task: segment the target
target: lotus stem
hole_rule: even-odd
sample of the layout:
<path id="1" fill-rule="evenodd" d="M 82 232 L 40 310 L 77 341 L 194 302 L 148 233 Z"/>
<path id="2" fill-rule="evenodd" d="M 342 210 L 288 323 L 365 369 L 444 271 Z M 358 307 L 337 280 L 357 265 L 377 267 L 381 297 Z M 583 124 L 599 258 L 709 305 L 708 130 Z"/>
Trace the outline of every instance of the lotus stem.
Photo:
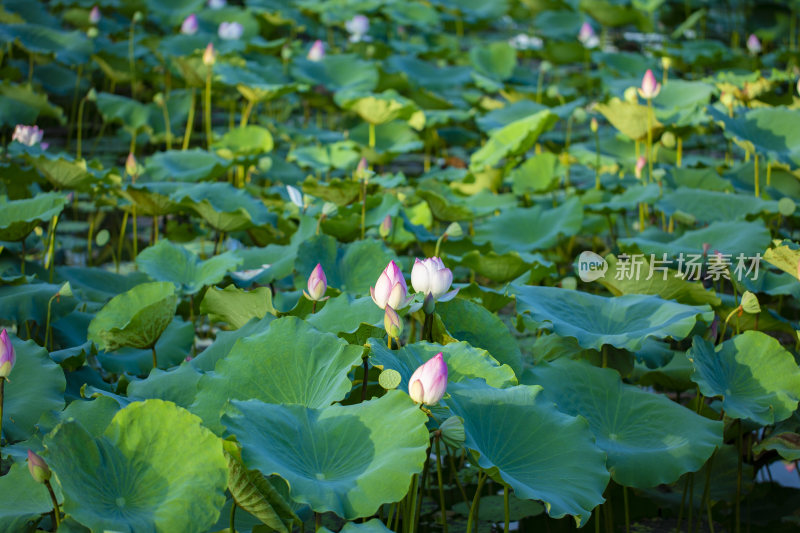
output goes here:
<path id="1" fill-rule="evenodd" d="M 315 301 L 312 301 L 312 314 L 315 314 L 316 312 L 317 301 L 313 300 Z"/>
<path id="2" fill-rule="evenodd" d="M 56 532 L 59 529 L 61 521 L 59 508 L 56 496 L 54 492 L 51 484 L 49 480 L 45 480 L 44 483 L 48 490 L 51 500 L 53 504 L 53 508 L 55 527 Z"/>
<path id="3" fill-rule="evenodd" d="M 540 67 L 537 77 L 536 103 L 541 104 L 542 100 L 542 96 L 543 76 L 544 72 Z"/>
<path id="4" fill-rule="evenodd" d="M 189 113 L 188 113 L 182 146 L 182 150 L 187 150 L 189 145 L 190 140 L 193 127 L 195 112 L 196 91 L 192 87 L 191 93 Z"/>
<path id="5" fill-rule="evenodd" d="M 466 529 L 466 533 L 472 533 L 472 525 L 475 518 L 475 512 L 480 498 L 480 494 L 483 486 L 488 476 L 482 471 L 481 471 L 479 475 L 477 488 L 473 498 L 472 503 L 470 507 Z"/>
<path id="6" fill-rule="evenodd" d="M 404 526 L 405 533 L 414 533 L 414 529 L 416 508 L 416 504 L 418 485 L 418 474 L 413 474 L 409 492 L 406 497 L 406 504 Z"/>
<path id="7" fill-rule="evenodd" d="M 314 513 L 315 523 L 315 531 L 318 531 L 321 527 L 321 514 L 317 512 Z"/>
<path id="8" fill-rule="evenodd" d="M 47 255 L 46 254 L 46 258 L 45 269 L 49 268 L 49 282 L 52 283 L 54 275 L 54 255 L 55 237 L 58 221 L 58 214 L 52 218 L 50 229 L 50 237 Z"/>
<path id="9" fill-rule="evenodd" d="M 157 355 L 156 351 L 155 346 L 153 346 L 151 347 L 152 353 L 153 365 L 153 369 L 155 369 L 158 367 L 157 360 Z"/>
<path id="10" fill-rule="evenodd" d="M 132 260 L 135 260 L 138 255 L 138 231 L 137 210 L 135 204 L 132 208 L 133 224 L 132 228 L 133 230 L 133 255 Z"/>
<path id="11" fill-rule="evenodd" d="M 3 410 L 4 390 L 5 378 L 0 376 L 0 452 L 2 451 L 2 432 Z M 2 458 L 2 454 L 0 453 L 0 458 Z"/>
<path id="12" fill-rule="evenodd" d="M 510 523 L 509 493 L 509 489 L 508 485 L 504 485 L 503 493 L 504 501 L 504 518 L 505 516 L 504 525 L 504 533 L 509 533 Z"/>
<path id="13" fill-rule="evenodd" d="M 601 159 L 600 154 L 599 131 L 594 131 L 596 153 L 595 172 L 595 187 L 597 190 L 601 190 L 600 169 L 600 163 Z"/>
<path id="14" fill-rule="evenodd" d="M 77 125 L 77 136 L 76 157 L 77 161 L 81 159 L 82 151 L 82 127 L 83 113 L 86 100 L 85 97 L 80 100 L 78 108 Z"/>
<path id="15" fill-rule="evenodd" d="M 681 169 L 682 163 L 682 138 L 678 136 L 677 141 L 677 149 L 676 166 Z"/>
<path id="16" fill-rule="evenodd" d="M 429 472 L 431 448 L 429 444 L 427 451 L 426 460 L 423 469 L 422 475 L 420 479 L 419 493 L 414 512 L 413 531 L 417 532 L 419 525 L 419 521 L 421 513 L 421 506 L 425 490 Z"/>
<path id="17" fill-rule="evenodd" d="M 704 503 L 707 507 L 708 525 L 710 531 L 713 533 L 713 521 L 712 517 L 709 493 L 710 491 L 710 484 L 712 465 L 716 452 L 716 448 L 710 457 L 706 465 L 707 472 L 706 470 L 705 484 L 701 504 L 701 510 Z M 702 523 L 702 512 L 698 518 L 697 530 L 699 531 Z"/>
<path id="18" fill-rule="evenodd" d="M 601 510 L 602 506 L 601 505 L 597 505 L 594 510 L 594 517 L 595 533 L 600 533 L 601 528 L 600 526 L 601 514 Z"/>
<path id="19" fill-rule="evenodd" d="M 154 215 L 152 219 L 153 235 L 153 242 L 154 244 L 158 242 L 159 238 L 159 223 L 158 216 Z"/>
<path id="20" fill-rule="evenodd" d="M 230 533 L 234 533 L 236 532 L 235 527 L 235 517 L 236 509 L 237 505 L 235 499 L 232 499 L 232 502 L 230 516 L 230 524 L 229 529 Z"/>
<path id="21" fill-rule="evenodd" d="M 376 144 L 375 131 L 375 125 L 369 122 L 368 127 L 368 147 L 374 149 Z"/>
<path id="22" fill-rule="evenodd" d="M 253 109 L 256 102 L 253 100 L 248 100 L 242 113 L 240 121 L 240 127 L 244 127 L 248 124 L 249 117 Z"/>
<path id="23" fill-rule="evenodd" d="M 363 378 L 361 398 L 362 402 L 366 401 L 368 382 L 368 374 L 369 370 L 368 361 L 368 356 L 363 357 L 363 371 L 364 373 Z M 391 350 L 391 336 L 389 339 L 389 347 Z"/>
<path id="24" fill-rule="evenodd" d="M 760 196 L 759 183 L 759 154 L 755 152 L 754 159 L 754 186 L 755 196 L 758 197 Z"/>
<path id="25" fill-rule="evenodd" d="M 622 486 L 623 492 L 624 513 L 625 521 L 625 529 L 626 533 L 630 533 L 630 519 L 629 506 L 627 486 Z"/>
<path id="26" fill-rule="evenodd" d="M 362 203 L 361 210 L 361 239 L 363 240 L 365 237 L 365 219 L 366 209 L 367 187 L 367 180 L 364 178 L 361 190 Z"/>
<path id="27" fill-rule="evenodd" d="M 438 491 L 439 495 L 441 516 L 443 531 L 445 533 L 448 531 L 447 525 L 446 512 L 445 499 L 443 485 L 442 465 L 440 461 L 442 460 L 440 446 L 441 434 L 437 434 L 434 438 L 436 457 L 437 478 L 438 484 Z"/>
<path id="28" fill-rule="evenodd" d="M 72 104 L 70 110 L 69 124 L 67 130 L 67 137 L 66 146 L 69 147 L 71 143 L 72 133 L 72 129 L 75 117 L 75 109 L 78 104 L 78 94 L 80 87 L 80 83 L 82 76 L 83 65 L 79 65 L 77 71 L 75 85 L 73 92 Z M 29 66 L 32 74 L 32 58 Z"/>
<path id="29" fill-rule="evenodd" d="M 211 66 L 209 69 L 206 78 L 204 97 L 204 119 L 207 147 L 210 151 L 212 142 L 211 108 L 212 73 Z"/>
<path id="30" fill-rule="evenodd" d="M 425 320 L 421 334 L 422 338 L 421 340 L 425 340 L 432 343 L 433 341 L 433 330 L 434 314 L 425 314 Z"/>
<path id="31" fill-rule="evenodd" d="M 680 530 L 681 523 L 683 516 L 685 504 L 689 481 L 689 476 L 687 475 L 682 493 L 681 506 L 680 504 L 679 513 L 676 525 L 676 533 L 680 533 L 681 529 Z"/>
<path id="32" fill-rule="evenodd" d="M 771 184 L 771 162 L 768 162 L 766 168 L 766 184 L 768 188 Z"/>
<path id="33" fill-rule="evenodd" d="M 648 164 L 648 183 L 651 183 L 653 179 L 653 169 L 652 146 L 653 141 L 652 122 L 653 115 L 652 104 L 652 98 L 647 100 L 648 105 L 647 116 L 647 144 L 646 148 Z"/>
<path id="34" fill-rule="evenodd" d="M 738 426 L 737 435 L 737 454 L 738 458 L 737 463 L 737 478 L 736 495 L 735 518 L 735 533 L 740 533 L 741 529 L 741 507 L 740 503 L 742 487 L 742 482 L 743 460 L 742 455 L 743 441 L 742 422 L 740 418 L 737 421 Z"/>
<path id="35" fill-rule="evenodd" d="M 45 337 L 44 341 L 44 345 L 43 345 L 46 350 L 51 351 L 48 347 L 48 341 L 50 337 L 50 329 L 51 311 L 52 301 L 60 295 L 57 291 L 48 301 L 46 319 Z"/>
<path id="36" fill-rule="evenodd" d="M 390 351 L 392 348 L 392 339 L 391 335 L 387 335 L 387 347 Z"/>
<path id="37" fill-rule="evenodd" d="M 172 150 L 172 135 L 168 109 L 166 99 L 162 102 L 162 112 L 165 123 L 166 146 L 167 150 Z"/>
<path id="38" fill-rule="evenodd" d="M 90 267 L 92 264 L 92 258 L 93 238 L 96 221 L 96 217 L 92 214 L 89 218 L 90 225 L 89 230 L 87 236 L 87 263 Z"/>
<path id="39" fill-rule="evenodd" d="M 129 45 L 128 47 L 129 63 L 131 78 L 131 95 L 134 100 L 136 99 L 136 74 L 135 67 L 134 46 L 135 24 L 135 16 L 131 21 L 129 33 Z"/>
<path id="40" fill-rule="evenodd" d="M 689 487 L 689 504 L 687 522 L 688 529 L 691 530 L 693 523 L 694 497 L 694 473 L 689 473 L 689 480 L 690 478 Z"/>
<path id="41" fill-rule="evenodd" d="M 123 219 L 121 225 L 119 238 L 118 245 L 118 262 L 116 270 L 118 274 L 119 271 L 119 264 L 122 260 L 122 250 L 125 239 L 126 229 L 129 214 L 127 210 L 123 213 Z"/>
<path id="42" fill-rule="evenodd" d="M 394 517 L 395 509 L 399 511 L 397 502 L 394 502 L 390 505 L 388 515 L 386 521 L 386 527 L 390 529 L 391 529 L 393 517 Z"/>
<path id="43" fill-rule="evenodd" d="M 24 276 L 26 272 L 26 247 L 25 238 L 23 238 L 21 242 L 22 251 L 21 266 L 21 274 Z"/>

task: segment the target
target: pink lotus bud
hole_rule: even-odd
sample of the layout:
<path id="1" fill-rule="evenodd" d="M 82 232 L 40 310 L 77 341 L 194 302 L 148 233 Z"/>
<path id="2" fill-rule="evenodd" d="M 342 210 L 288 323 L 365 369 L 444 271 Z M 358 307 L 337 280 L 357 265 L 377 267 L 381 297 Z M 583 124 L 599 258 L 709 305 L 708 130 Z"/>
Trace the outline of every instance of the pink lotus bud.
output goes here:
<path id="1" fill-rule="evenodd" d="M 648 69 L 645 74 L 642 81 L 641 88 L 638 89 L 638 94 L 644 99 L 649 100 L 656 97 L 659 93 L 661 88 L 661 84 L 657 82 L 655 77 L 651 69 Z"/>
<path id="2" fill-rule="evenodd" d="M 101 13 L 98 6 L 94 6 L 90 12 L 89 17 L 89 22 L 92 24 L 98 24 L 101 19 Z"/>
<path id="3" fill-rule="evenodd" d="M 33 146 L 41 142 L 43 135 L 43 130 L 39 128 L 35 125 L 31 126 L 17 124 L 12 136 L 12 141 L 16 141 L 27 146 Z"/>
<path id="4" fill-rule="evenodd" d="M 762 51 L 762 46 L 760 41 L 755 34 L 751 34 L 748 38 L 746 44 L 748 50 L 752 55 L 756 55 Z"/>
<path id="5" fill-rule="evenodd" d="M 635 175 L 637 179 L 642 179 L 642 174 L 647 162 L 645 156 L 640 156 L 637 160 L 635 167 Z"/>
<path id="6" fill-rule="evenodd" d="M 320 40 L 316 40 L 311 47 L 307 55 L 307 59 L 311 61 L 316 62 L 320 61 L 324 58 L 325 54 L 325 50 L 323 42 Z"/>
<path id="7" fill-rule="evenodd" d="M 447 366 L 443 359 L 443 355 L 441 352 L 414 371 L 409 381 L 409 395 L 414 402 L 431 406 L 437 404 L 441 399 L 446 391 L 448 374 Z"/>
<path id="8" fill-rule="evenodd" d="M 308 292 L 304 291 L 304 295 L 310 300 L 315 301 L 319 301 L 323 299 L 327 288 L 327 280 L 323 269 L 320 264 L 317 264 L 308 279 L 307 286 Z"/>
<path id="9" fill-rule="evenodd" d="M 702 244 L 703 256 L 707 256 L 708 253 L 710 249 L 711 244 L 709 243 L 704 243 Z"/>
<path id="10" fill-rule="evenodd" d="M 237 40 L 241 38 L 243 34 L 244 28 L 240 23 L 236 22 L 222 22 L 218 28 L 218 35 L 221 39 L 226 40 Z"/>
<path id="11" fill-rule="evenodd" d="M 375 286 L 370 288 L 370 293 L 373 300 L 382 310 L 388 305 L 395 309 L 400 309 L 406 306 L 412 300 L 408 296 L 407 286 L 402 272 L 394 261 L 392 260 L 380 275 Z"/>
<path id="12" fill-rule="evenodd" d="M 596 35 L 593 28 L 588 22 L 584 22 L 579 30 L 578 39 L 586 48 L 595 48 L 599 44 L 599 40 Z"/>
<path id="13" fill-rule="evenodd" d="M 385 308 L 384 323 L 385 330 L 390 337 L 399 338 L 403 330 L 403 324 L 402 320 L 396 312 L 391 306 L 387 305 Z"/>
<path id="14" fill-rule="evenodd" d="M 8 378 L 15 364 L 16 358 L 14 348 L 8 336 L 7 332 L 4 328 L 0 334 L 0 379 Z"/>
<path id="15" fill-rule="evenodd" d="M 379 227 L 379 233 L 381 237 L 385 239 L 391 231 L 392 227 L 392 219 L 390 215 L 386 215 L 386 216 L 381 223 Z"/>
<path id="16" fill-rule="evenodd" d="M 421 261 L 415 258 L 415 263 L 412 269 L 411 278 L 412 285 L 415 291 L 427 294 L 431 294 L 434 300 L 445 302 L 450 300 L 456 296 L 458 289 L 448 292 L 452 283 L 453 276 L 451 270 L 445 267 L 441 259 L 437 257 L 432 257 Z"/>
<path id="17" fill-rule="evenodd" d="M 215 62 L 216 58 L 216 53 L 213 44 L 209 43 L 206 48 L 203 54 L 202 59 L 203 63 L 208 67 L 213 66 Z"/>
<path id="18" fill-rule="evenodd" d="M 195 34 L 198 30 L 198 25 L 197 18 L 195 14 L 191 14 L 186 17 L 182 23 L 181 28 L 181 33 L 187 35 L 191 35 Z"/>
<path id="19" fill-rule="evenodd" d="M 28 468 L 34 480 L 39 483 L 44 483 L 50 480 L 52 474 L 48 466 L 42 457 L 30 450 L 28 450 Z"/>
<path id="20" fill-rule="evenodd" d="M 138 176 L 138 164 L 136 159 L 133 153 L 129 153 L 129 154 L 126 160 L 125 166 L 125 170 L 128 175 L 133 176 Z"/>

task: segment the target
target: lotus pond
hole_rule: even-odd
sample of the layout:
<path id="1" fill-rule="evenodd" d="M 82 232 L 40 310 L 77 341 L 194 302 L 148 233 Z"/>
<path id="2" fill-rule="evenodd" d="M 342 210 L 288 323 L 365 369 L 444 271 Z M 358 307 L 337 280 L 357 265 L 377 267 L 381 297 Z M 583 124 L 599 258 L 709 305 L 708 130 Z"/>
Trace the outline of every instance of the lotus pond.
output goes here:
<path id="1" fill-rule="evenodd" d="M 800 529 L 800 211 L 800 2 L 671 0 L 2 0 L 0 21 L 0 532 L 480 532 L 786 532 Z"/>

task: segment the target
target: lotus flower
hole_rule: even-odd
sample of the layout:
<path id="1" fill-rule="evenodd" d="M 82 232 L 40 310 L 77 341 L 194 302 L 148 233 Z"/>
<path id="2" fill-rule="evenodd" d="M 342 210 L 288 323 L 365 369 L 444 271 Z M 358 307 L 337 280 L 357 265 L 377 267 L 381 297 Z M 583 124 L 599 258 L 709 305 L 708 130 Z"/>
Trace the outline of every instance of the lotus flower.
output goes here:
<path id="1" fill-rule="evenodd" d="M 800 95 L 800 79 L 798 79 L 797 86 L 796 86 L 799 97 Z"/>
<path id="2" fill-rule="evenodd" d="M 446 391 L 448 375 L 448 371 L 447 366 L 443 359 L 443 355 L 441 352 L 416 369 L 409 381 L 409 395 L 414 402 L 433 406 L 440 401 Z"/>
<path id="3" fill-rule="evenodd" d="M 635 167 L 635 175 L 637 179 L 641 179 L 643 170 L 646 166 L 647 162 L 645 156 L 640 156 L 637 160 Z"/>
<path id="4" fill-rule="evenodd" d="M 579 30 L 578 39 L 586 48 L 594 48 L 599 45 L 599 40 L 595 33 L 594 29 L 592 27 L 588 22 L 584 22 Z"/>
<path id="5" fill-rule="evenodd" d="M 748 38 L 746 44 L 748 50 L 751 54 L 756 55 L 762 51 L 762 46 L 760 41 L 755 34 L 751 34 Z"/>
<path id="6" fill-rule="evenodd" d="M 34 480 L 39 483 L 44 483 L 50 480 L 52 474 L 48 466 L 42 457 L 30 450 L 28 450 L 28 468 Z"/>
<path id="7" fill-rule="evenodd" d="M 453 278 L 451 270 L 445 267 L 441 259 L 437 257 L 432 257 L 421 261 L 415 258 L 415 263 L 412 269 L 411 278 L 412 285 L 415 291 L 431 295 L 433 300 L 445 302 L 450 300 L 456 296 L 458 289 L 448 292 L 450 288 Z"/>
<path id="8" fill-rule="evenodd" d="M 402 320 L 396 312 L 391 306 L 387 305 L 385 308 L 384 323 L 385 330 L 390 337 L 399 338 L 403 330 L 403 324 Z"/>
<path id="9" fill-rule="evenodd" d="M 651 69 L 648 69 L 643 78 L 641 86 L 638 90 L 639 96 L 646 100 L 650 100 L 656 97 L 659 93 L 662 85 L 657 81 Z"/>
<path id="10" fill-rule="evenodd" d="M 325 50 L 323 42 L 320 40 L 316 40 L 311 47 L 307 55 L 307 59 L 314 62 L 319 62 L 324 58 L 325 54 Z"/>
<path id="11" fill-rule="evenodd" d="M 14 348 L 8 336 L 7 332 L 4 328 L 0 334 L 0 379 L 8 378 L 14 366 L 16 360 Z"/>
<path id="12" fill-rule="evenodd" d="M 360 42 L 369 31 L 370 25 L 369 19 L 365 16 L 360 14 L 354 16 L 351 20 L 347 21 L 345 25 L 346 29 L 350 34 L 350 42 Z"/>
<path id="13" fill-rule="evenodd" d="M 99 6 L 94 6 L 90 12 L 89 17 L 89 21 L 90 23 L 95 25 L 99 23 L 101 19 L 101 13 L 98 7 Z"/>
<path id="14" fill-rule="evenodd" d="M 394 261 L 392 260 L 382 272 L 377 281 L 375 287 L 370 287 L 370 293 L 373 300 L 382 310 L 388 305 L 394 309 L 400 309 L 404 307 L 409 303 L 411 299 L 408 295 L 407 285 L 402 272 Z"/>
<path id="15" fill-rule="evenodd" d="M 392 220 L 391 215 L 387 214 L 381 223 L 379 227 L 379 233 L 381 237 L 385 239 L 391 231 L 392 227 Z"/>
<path id="16" fill-rule="evenodd" d="M 307 286 L 308 291 L 302 291 L 307 299 L 314 301 L 325 300 L 324 295 L 327 288 L 327 280 L 323 269 L 319 263 L 318 263 L 312 272 L 308 279 Z"/>
<path id="17" fill-rule="evenodd" d="M 182 23 L 181 28 L 181 33 L 187 35 L 192 35 L 196 33 L 198 29 L 198 25 L 197 18 L 195 14 L 191 14 L 186 17 Z"/>
<path id="18" fill-rule="evenodd" d="M 138 164 L 136 159 L 133 153 L 131 152 L 126 159 L 125 168 L 126 173 L 130 176 L 134 176 L 138 175 Z"/>
<path id="19" fill-rule="evenodd" d="M 227 4 L 226 0 L 208 0 L 207 6 L 211 9 L 216 10 L 224 8 Z"/>
<path id="20" fill-rule="evenodd" d="M 226 40 L 237 40 L 241 38 L 243 34 L 244 28 L 240 23 L 236 22 L 222 22 L 218 28 L 218 35 L 221 39 Z"/>
<path id="21" fill-rule="evenodd" d="M 33 146 L 40 143 L 43 137 L 43 130 L 39 128 L 35 125 L 31 126 L 17 124 L 13 133 L 12 141 L 16 141 L 27 146 Z"/>
<path id="22" fill-rule="evenodd" d="M 216 58 L 216 53 L 213 44 L 209 43 L 204 51 L 202 58 L 203 63 L 208 67 L 213 66 L 215 62 Z"/>

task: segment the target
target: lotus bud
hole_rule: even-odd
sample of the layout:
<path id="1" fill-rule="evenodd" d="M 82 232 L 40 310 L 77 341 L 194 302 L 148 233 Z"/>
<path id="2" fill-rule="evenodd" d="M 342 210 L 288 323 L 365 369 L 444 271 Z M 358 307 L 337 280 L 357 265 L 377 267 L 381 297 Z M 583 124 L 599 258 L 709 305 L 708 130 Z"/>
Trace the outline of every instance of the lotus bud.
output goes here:
<path id="1" fill-rule="evenodd" d="M 97 100 L 97 92 L 96 90 L 93 86 L 88 92 L 86 96 L 86 100 L 90 102 L 96 102 Z"/>
<path id="2" fill-rule="evenodd" d="M 451 270 L 445 267 L 441 259 L 437 257 L 432 257 L 421 261 L 415 258 L 415 263 L 412 269 L 411 278 L 413 288 L 417 292 L 421 292 L 425 294 L 431 294 L 434 300 L 444 302 L 450 300 L 456 296 L 458 289 L 448 292 L 452 283 L 453 276 Z"/>
<path id="3" fill-rule="evenodd" d="M 439 428 L 441 439 L 444 443 L 446 445 L 452 448 L 458 449 L 465 443 L 465 431 L 462 418 L 458 416 L 451 416 L 440 425 Z"/>
<path id="4" fill-rule="evenodd" d="M 460 224 L 456 222 L 452 222 L 446 229 L 444 235 L 449 238 L 457 238 L 463 236 L 463 230 Z"/>
<path id="5" fill-rule="evenodd" d="M 143 19 L 143 15 L 140 11 L 136 11 L 133 16 L 133 19 L 132 19 L 134 23 L 138 23 L 142 21 Z"/>
<path id="6" fill-rule="evenodd" d="M 370 287 L 370 293 L 372 298 L 376 305 L 383 309 L 388 305 L 395 309 L 400 309 L 406 306 L 412 300 L 408 296 L 407 286 L 402 272 L 394 261 L 392 260 L 383 271 L 379 277 L 374 287 Z"/>
<path id="7" fill-rule="evenodd" d="M 221 39 L 226 40 L 237 40 L 241 38 L 243 34 L 244 28 L 240 23 L 236 22 L 222 22 L 218 28 L 218 35 Z"/>
<path id="8" fill-rule="evenodd" d="M 30 147 L 40 143 L 43 137 L 43 130 L 36 125 L 30 126 L 17 124 L 12 136 L 12 141 L 16 141 L 22 144 Z"/>
<path id="9" fill-rule="evenodd" d="M 320 40 L 316 40 L 311 47 L 307 55 L 307 60 L 314 62 L 319 62 L 324 58 L 325 54 L 325 50 L 323 42 Z"/>
<path id="10" fill-rule="evenodd" d="M 746 44 L 748 50 L 750 54 L 755 55 L 759 54 L 762 50 L 762 46 L 760 41 L 755 34 L 751 34 L 748 38 Z"/>
<path id="11" fill-rule="evenodd" d="M 702 244 L 703 256 L 707 256 L 710 249 L 711 244 L 706 242 Z"/>
<path id="12" fill-rule="evenodd" d="M 590 129 L 593 133 L 597 133 L 599 128 L 599 127 L 597 119 L 593 117 L 591 120 L 590 125 Z"/>
<path id="13" fill-rule="evenodd" d="M 290 185 L 289 184 L 286 188 L 291 202 L 297 206 L 302 209 L 304 207 L 303 196 L 301 192 L 296 188 Z"/>
<path id="14" fill-rule="evenodd" d="M 308 292 L 304 291 L 305 297 L 313 301 L 325 300 L 324 296 L 327 289 L 327 280 L 323 269 L 319 263 L 318 263 L 312 272 L 308 279 L 307 286 Z"/>
<path id="15" fill-rule="evenodd" d="M 553 64 L 546 60 L 540 63 L 539 68 L 542 72 L 547 72 L 553 69 Z"/>
<path id="16" fill-rule="evenodd" d="M 661 60 L 662 68 L 663 70 L 667 71 L 671 68 L 672 62 L 671 58 L 667 56 L 662 56 Z"/>
<path id="17" fill-rule="evenodd" d="M 224 8 L 227 4 L 226 0 L 208 0 L 207 6 L 211 9 L 216 10 Z"/>
<path id="18" fill-rule="evenodd" d="M 126 173 L 130 176 L 138 176 L 138 164 L 136 159 L 133 153 L 131 152 L 126 159 L 125 168 Z"/>
<path id="19" fill-rule="evenodd" d="M 426 315 L 433 315 L 435 308 L 435 301 L 432 294 L 429 293 L 425 295 L 422 309 Z"/>
<path id="20" fill-rule="evenodd" d="M 191 35 L 195 34 L 198 30 L 198 23 L 196 15 L 192 13 L 185 18 L 181 25 L 181 33 L 187 35 Z"/>
<path id="21" fill-rule="evenodd" d="M 594 30 L 588 22 L 584 22 L 579 30 L 578 39 L 586 48 L 594 48 L 599 45 L 599 40 L 596 35 Z"/>
<path id="22" fill-rule="evenodd" d="M 14 348 L 8 336 L 6 329 L 3 329 L 0 333 L 0 379 L 8 378 L 14 366 L 16 359 Z"/>
<path id="23" fill-rule="evenodd" d="M 216 53 L 214 47 L 212 43 L 209 43 L 204 51 L 202 58 L 203 64 L 208 67 L 214 66 L 216 58 Z"/>
<path id="24" fill-rule="evenodd" d="M 91 24 L 95 24 L 95 25 L 99 23 L 101 19 L 101 13 L 98 6 L 94 6 L 90 12 L 89 17 L 89 21 Z"/>
<path id="25" fill-rule="evenodd" d="M 409 395 L 414 402 L 421 404 L 425 404 L 431 406 L 437 404 L 441 399 L 446 391 L 448 372 L 447 366 L 443 359 L 443 355 L 441 352 L 416 369 L 409 381 Z"/>
<path id="26" fill-rule="evenodd" d="M 638 90 L 636 87 L 630 87 L 625 90 L 623 98 L 626 102 L 635 104 L 638 103 L 638 96 L 637 98 Z"/>
<path id="27" fill-rule="evenodd" d="M 65 282 L 61 287 L 58 292 L 58 296 L 69 297 L 73 296 L 73 293 L 71 287 L 70 282 Z"/>
<path id="28" fill-rule="evenodd" d="M 744 312 L 751 314 L 759 314 L 761 311 L 757 296 L 753 293 L 749 291 L 745 291 L 741 299 L 740 305 Z"/>
<path id="29" fill-rule="evenodd" d="M 387 305 L 385 308 L 384 323 L 385 330 L 390 337 L 395 338 L 399 338 L 403 330 L 403 324 L 402 320 L 396 312 L 391 306 Z"/>
<path id="30" fill-rule="evenodd" d="M 366 179 L 368 178 L 368 162 L 365 157 L 362 157 L 357 166 L 354 174 L 357 180 Z"/>
<path id="31" fill-rule="evenodd" d="M 51 479 L 52 474 L 48 466 L 42 457 L 30 450 L 28 450 L 28 467 L 32 477 L 37 482 L 42 484 L 47 482 Z"/>
<path id="32" fill-rule="evenodd" d="M 661 144 L 665 147 L 669 149 L 673 149 L 676 145 L 676 137 L 674 133 L 670 131 L 663 132 L 661 139 Z"/>
<path id="33" fill-rule="evenodd" d="M 381 223 L 379 227 L 379 233 L 382 238 L 387 238 L 392 228 L 392 219 L 390 215 L 386 215 L 386 216 Z"/>
<path id="34" fill-rule="evenodd" d="M 93 26 L 94 27 L 91 27 L 87 30 L 86 34 L 89 39 L 93 39 L 97 37 L 99 34 L 99 32 L 97 28 Z"/>
<path id="35" fill-rule="evenodd" d="M 646 100 L 650 100 L 656 97 L 659 93 L 662 85 L 658 83 L 651 69 L 648 69 L 643 78 L 641 86 L 638 90 L 639 96 Z"/>
<path id="36" fill-rule="evenodd" d="M 368 32 L 370 27 L 370 23 L 368 18 L 361 14 L 356 15 L 345 24 L 346 29 L 350 34 L 350 40 L 353 42 L 360 42 Z"/>
<path id="37" fill-rule="evenodd" d="M 163 108 L 164 102 L 165 104 L 163 92 L 159 92 L 154 95 L 153 100 L 153 102 L 158 106 Z"/>
<path id="38" fill-rule="evenodd" d="M 640 156 L 637 160 L 635 167 L 635 175 L 637 179 L 642 179 L 642 174 L 647 162 L 644 156 Z"/>

